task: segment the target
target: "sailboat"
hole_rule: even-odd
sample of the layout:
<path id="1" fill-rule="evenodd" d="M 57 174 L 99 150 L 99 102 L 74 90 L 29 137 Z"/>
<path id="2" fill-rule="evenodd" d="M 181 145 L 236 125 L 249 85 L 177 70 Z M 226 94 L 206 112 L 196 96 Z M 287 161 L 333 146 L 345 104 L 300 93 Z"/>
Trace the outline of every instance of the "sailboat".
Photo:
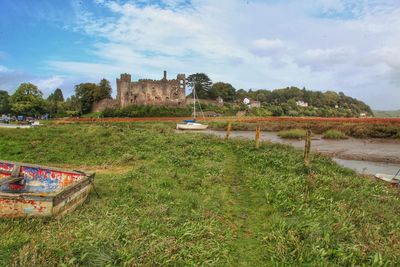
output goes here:
<path id="1" fill-rule="evenodd" d="M 203 124 L 196 122 L 196 97 L 195 86 L 193 86 L 193 119 L 191 120 L 184 120 L 183 123 L 179 123 L 176 125 L 176 129 L 179 130 L 204 130 L 208 128 L 208 125 Z"/>

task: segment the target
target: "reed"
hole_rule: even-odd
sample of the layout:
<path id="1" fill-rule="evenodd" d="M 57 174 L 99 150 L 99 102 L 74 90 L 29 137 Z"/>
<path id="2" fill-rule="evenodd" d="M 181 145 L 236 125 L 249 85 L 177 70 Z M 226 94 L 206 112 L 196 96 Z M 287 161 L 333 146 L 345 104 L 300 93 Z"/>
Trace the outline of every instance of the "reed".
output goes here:
<path id="1" fill-rule="evenodd" d="M 216 266 L 372 266 L 376 265 L 395 266 L 400 265 L 400 235 L 398 219 L 400 197 L 397 191 L 378 182 L 358 176 L 354 172 L 340 167 L 328 158 L 316 155 L 310 158 L 310 171 L 305 171 L 302 152 L 288 146 L 266 143 L 256 149 L 253 141 L 235 139 L 229 142 L 217 137 L 192 133 L 176 134 L 174 130 L 175 123 L 109 123 L 95 124 L 47 125 L 46 127 L 22 130 L 14 129 L 0 129 L 0 154 L 2 159 L 92 171 L 97 172 L 95 183 L 101 199 L 92 193 L 84 204 L 72 213 L 58 220 L 46 219 L 0 220 L 0 266 Z"/>

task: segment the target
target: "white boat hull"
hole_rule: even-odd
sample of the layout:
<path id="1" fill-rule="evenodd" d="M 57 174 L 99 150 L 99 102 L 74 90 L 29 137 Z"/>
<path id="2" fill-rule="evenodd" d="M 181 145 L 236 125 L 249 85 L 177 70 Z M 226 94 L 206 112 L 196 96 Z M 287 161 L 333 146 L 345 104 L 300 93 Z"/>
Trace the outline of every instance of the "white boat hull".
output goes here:
<path id="1" fill-rule="evenodd" d="M 188 123 L 184 124 L 177 124 L 176 130 L 204 130 L 208 128 L 208 125 L 206 125 L 198 123 Z"/>
<path id="2" fill-rule="evenodd" d="M 14 129 L 19 128 L 30 128 L 33 126 L 29 125 L 25 125 L 9 124 L 2 124 L 1 122 L 0 127 L 1 128 L 10 128 Z"/>

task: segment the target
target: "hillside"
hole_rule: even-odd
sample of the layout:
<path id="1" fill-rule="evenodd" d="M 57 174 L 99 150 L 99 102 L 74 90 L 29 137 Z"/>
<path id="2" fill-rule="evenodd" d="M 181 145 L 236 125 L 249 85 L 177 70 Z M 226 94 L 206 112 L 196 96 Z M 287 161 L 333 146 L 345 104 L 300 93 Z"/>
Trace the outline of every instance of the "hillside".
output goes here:
<path id="1" fill-rule="evenodd" d="M 267 90 L 260 90 L 247 92 L 243 90 L 239 90 L 235 93 L 237 101 L 246 97 L 260 102 L 262 106 L 262 110 L 256 110 L 254 115 L 258 115 L 257 112 L 260 113 L 270 114 L 276 116 L 280 116 L 284 115 L 289 116 L 309 116 L 332 117 L 357 117 L 364 113 L 368 116 L 372 116 L 373 112 L 369 106 L 360 100 L 347 96 L 341 92 L 337 93 L 332 91 L 327 91 L 325 92 L 308 90 L 304 88 L 302 89 L 295 87 L 286 87 L 288 88 L 276 89 L 271 91 Z"/>
<path id="2" fill-rule="evenodd" d="M 246 111 L 246 115 L 251 116 L 285 116 L 298 117 L 302 116 L 325 117 L 359 117 L 363 113 L 367 116 L 373 116 L 373 112 L 369 106 L 361 101 L 343 94 L 330 91 L 326 92 L 313 91 L 291 87 L 292 88 L 278 89 L 272 91 L 264 90 L 251 91 L 237 90 L 239 91 L 231 90 L 230 101 L 225 101 L 223 106 L 217 104 L 215 96 L 222 96 L 224 91 L 220 88 L 221 92 L 217 90 L 213 90 L 211 95 L 204 94 L 203 98 L 200 99 L 201 107 L 197 105 L 197 110 L 228 116 L 234 116 L 240 111 Z M 189 94 L 187 100 L 189 104 L 183 107 L 169 106 L 155 106 L 133 105 L 122 108 L 109 108 L 105 110 L 99 115 L 105 117 L 148 117 L 191 116 L 192 112 L 192 100 Z M 250 105 L 243 104 L 244 98 L 248 98 L 252 101 Z M 259 102 L 259 108 L 253 105 L 255 102 Z"/>
<path id="3" fill-rule="evenodd" d="M 400 116 L 400 110 L 386 111 L 373 110 L 374 114 L 376 117 L 385 118 L 399 118 Z"/>

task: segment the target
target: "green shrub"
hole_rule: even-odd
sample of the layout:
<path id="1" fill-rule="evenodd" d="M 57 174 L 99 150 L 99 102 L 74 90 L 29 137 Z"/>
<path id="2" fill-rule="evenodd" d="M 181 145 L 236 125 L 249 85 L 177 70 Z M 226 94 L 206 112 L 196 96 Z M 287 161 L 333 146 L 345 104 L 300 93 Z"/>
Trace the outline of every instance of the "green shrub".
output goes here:
<path id="1" fill-rule="evenodd" d="M 306 131 L 302 129 L 290 129 L 292 130 L 288 130 L 280 131 L 278 134 L 279 137 L 287 139 L 301 139 L 305 138 L 306 134 Z"/>
<path id="2" fill-rule="evenodd" d="M 342 139 L 347 139 L 347 137 L 343 132 L 336 130 L 329 130 L 323 133 L 323 138 L 326 139 L 333 139 L 337 140 Z"/>

